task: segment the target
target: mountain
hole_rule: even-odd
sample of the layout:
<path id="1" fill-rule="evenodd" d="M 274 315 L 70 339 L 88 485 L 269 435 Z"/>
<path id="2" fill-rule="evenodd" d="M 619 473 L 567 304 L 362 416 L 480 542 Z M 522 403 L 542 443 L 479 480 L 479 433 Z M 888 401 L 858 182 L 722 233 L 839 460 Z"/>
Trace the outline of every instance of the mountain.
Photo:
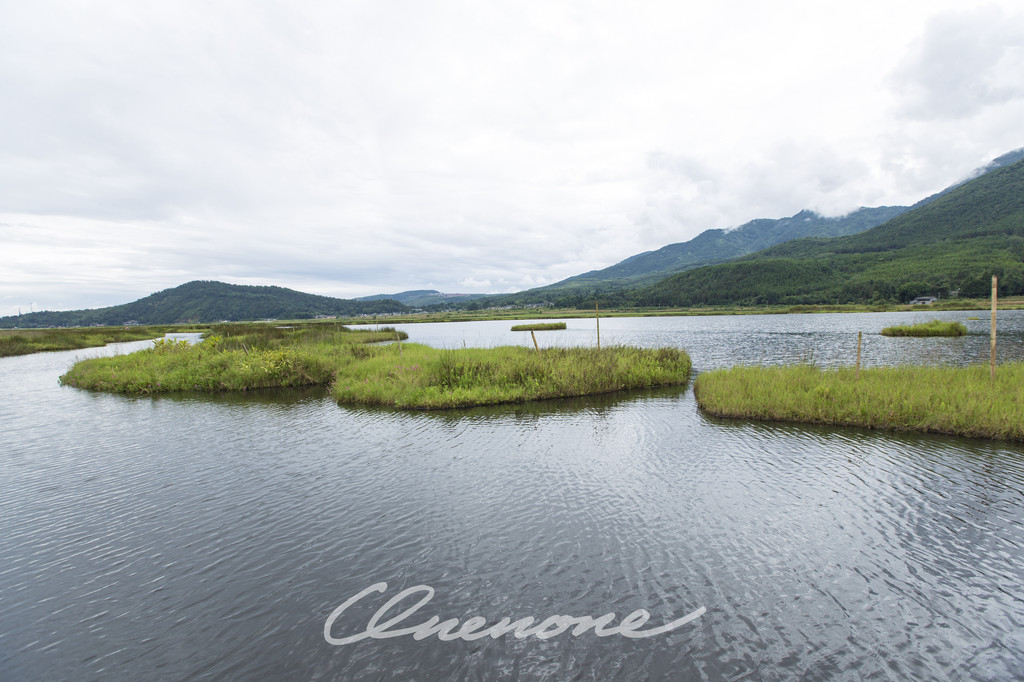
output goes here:
<path id="1" fill-rule="evenodd" d="M 606 284 L 613 283 L 617 286 L 653 282 L 679 271 L 730 260 L 789 240 L 810 236 L 827 237 L 854 234 L 883 223 L 909 209 L 898 207 L 861 208 L 842 217 L 824 217 L 812 211 L 803 211 L 791 217 L 779 219 L 756 219 L 734 229 L 710 229 L 687 242 L 671 244 L 654 251 L 638 254 L 608 268 L 572 277 L 547 289 L 570 283 Z"/>
<path id="2" fill-rule="evenodd" d="M 381 294 L 357 298 L 358 301 L 372 301 L 390 299 L 411 307 L 424 307 L 442 304 L 458 303 L 486 297 L 486 294 L 456 294 L 442 293 L 435 290 L 412 290 L 393 294 Z"/>
<path id="3" fill-rule="evenodd" d="M 709 229 L 686 242 L 671 244 L 656 250 L 637 254 L 609 267 L 574 276 L 553 284 L 492 299 L 499 303 L 529 303 L 551 301 L 561 305 L 579 304 L 585 299 L 592 300 L 599 294 L 652 284 L 673 274 L 708 265 L 729 261 L 791 240 L 812 237 L 826 238 L 856 234 L 882 224 L 908 211 L 928 204 L 965 183 L 998 169 L 1024 160 L 1024 147 L 1003 155 L 975 171 L 966 179 L 920 201 L 910 207 L 890 206 L 860 209 L 840 217 L 826 217 L 809 210 L 802 211 L 791 217 L 778 219 L 755 219 L 734 229 Z"/>
<path id="4" fill-rule="evenodd" d="M 922 295 L 987 296 L 991 275 L 999 275 L 999 295 L 1024 295 L 1024 159 L 986 172 L 921 203 L 885 223 L 858 234 L 827 239 L 807 238 L 786 242 L 724 264 L 708 266 L 676 274 L 651 286 L 620 294 L 617 303 L 646 306 L 676 306 L 773 303 L 790 304 L 845 302 L 903 301 Z"/>
<path id="5" fill-rule="evenodd" d="M 108 325 L 121 325 L 130 320 L 144 324 L 166 324 L 182 322 L 210 323 L 222 320 L 305 319 L 321 315 L 352 316 L 366 314 L 382 314 L 409 311 L 408 307 L 394 300 L 358 301 L 308 294 L 281 287 L 236 285 L 212 281 L 195 281 L 164 290 L 130 303 L 97 309 L 69 311 L 45 311 L 0 318 L 0 328 Z"/>
<path id="6" fill-rule="evenodd" d="M 829 237 L 853 234 L 881 224 L 909 209 L 909 207 L 888 207 L 862 208 L 844 216 L 827 218 L 807 209 L 787 218 L 775 219 L 755 219 L 734 229 L 708 229 L 689 241 L 667 245 L 659 249 L 634 255 L 610 267 L 574 276 L 553 284 L 513 294 L 495 297 L 495 302 L 520 304 L 551 301 L 558 305 L 578 305 L 585 299 L 592 300 L 597 295 L 652 284 L 673 274 L 706 265 L 728 261 L 782 242 L 809 236 Z"/>

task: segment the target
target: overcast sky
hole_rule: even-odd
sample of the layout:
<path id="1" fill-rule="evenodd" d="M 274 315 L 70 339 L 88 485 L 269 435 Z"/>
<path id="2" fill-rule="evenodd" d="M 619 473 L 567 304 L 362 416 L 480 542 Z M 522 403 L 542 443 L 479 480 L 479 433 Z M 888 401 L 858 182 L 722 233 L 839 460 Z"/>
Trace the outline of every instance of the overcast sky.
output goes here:
<path id="1" fill-rule="evenodd" d="M 1017 0 L 978 4 L 956 0 L 741 0 L 710 3 L 662 2 L 298 0 L 257 2 L 0 0 L 0 316 L 28 310 L 90 308 L 126 302 L 195 279 L 278 285 L 343 298 L 423 288 L 452 292 L 507 292 L 548 284 L 716 228 L 813 209 L 835 216 L 862 206 L 908 204 L 941 189 L 1002 153 L 1024 146 L 1024 11 Z"/>

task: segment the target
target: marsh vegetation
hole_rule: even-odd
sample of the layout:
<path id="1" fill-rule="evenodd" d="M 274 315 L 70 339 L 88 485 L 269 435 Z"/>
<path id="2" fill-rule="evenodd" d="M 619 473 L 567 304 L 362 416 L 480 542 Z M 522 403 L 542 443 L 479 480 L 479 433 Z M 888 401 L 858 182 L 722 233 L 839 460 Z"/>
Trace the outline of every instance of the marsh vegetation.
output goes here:
<path id="1" fill-rule="evenodd" d="M 859 378 L 853 368 L 825 370 L 809 365 L 787 366 L 742 366 L 702 373 L 695 382 L 694 391 L 700 408 L 710 414 L 719 416 L 944 433 L 970 437 L 1024 440 L 1024 362 L 999 365 L 993 381 L 988 366 L 954 367 L 905 366 L 863 369 Z"/>
<path id="2" fill-rule="evenodd" d="M 883 336 L 898 337 L 951 337 L 962 336 L 967 333 L 967 328 L 963 323 L 956 321 L 943 321 L 936 319 L 931 321 L 909 325 L 901 325 L 885 327 L 880 332 Z"/>
<path id="3" fill-rule="evenodd" d="M 32 329 L 0 330 L 0 357 L 29 354 L 37 352 L 69 350 L 91 347 L 100 347 L 109 343 L 135 341 L 155 338 L 165 335 L 163 329 L 154 327 L 86 327 L 82 328 Z"/>
<path id="4" fill-rule="evenodd" d="M 551 323 L 536 323 L 516 325 L 511 327 L 511 331 L 537 331 L 560 330 L 564 330 L 568 327 L 565 322 L 555 322 Z"/>
<path id="5" fill-rule="evenodd" d="M 181 339 L 159 339 L 151 348 L 133 353 L 80 361 L 59 379 L 63 385 L 129 394 L 145 394 L 184 391 L 213 391 L 324 384 L 330 381 L 334 367 L 352 354 L 352 348 L 363 344 L 394 340 L 408 336 L 391 328 L 355 332 L 341 325 L 321 325 L 273 326 L 262 324 L 213 326 L 202 343 L 193 344 Z"/>
<path id="6" fill-rule="evenodd" d="M 406 408 L 438 409 L 589 395 L 636 388 L 684 384 L 688 382 L 691 368 L 690 358 L 684 351 L 673 348 L 654 349 L 623 346 L 600 348 L 548 348 L 537 352 L 526 347 L 508 346 L 483 349 L 437 349 L 415 344 L 404 344 L 404 358 L 389 348 L 360 348 L 361 361 L 339 365 L 332 390 L 334 397 L 341 403 L 388 405 Z"/>
<path id="7" fill-rule="evenodd" d="M 255 325 L 233 325 L 215 329 L 202 343 L 193 345 L 184 340 L 160 339 L 150 348 L 136 353 L 80 361 L 59 379 L 63 385 L 129 394 L 148 394 L 187 391 L 220 391 L 325 384 L 340 403 L 394 406 L 404 408 L 436 409 L 596 394 L 632 388 L 685 384 L 689 379 L 691 360 L 684 351 L 672 348 L 648 349 L 624 346 L 604 348 L 552 348 L 539 351 L 517 346 L 482 349 L 438 349 L 416 344 L 377 344 L 408 336 L 391 328 L 358 332 L 339 325 L 309 325 L 297 327 L 271 327 Z"/>

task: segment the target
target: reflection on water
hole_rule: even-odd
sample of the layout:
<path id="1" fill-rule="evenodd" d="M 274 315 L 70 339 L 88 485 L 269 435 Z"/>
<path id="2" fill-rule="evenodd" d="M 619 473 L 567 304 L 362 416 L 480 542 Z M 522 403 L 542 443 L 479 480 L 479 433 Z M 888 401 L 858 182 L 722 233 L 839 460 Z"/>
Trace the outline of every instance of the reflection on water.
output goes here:
<path id="1" fill-rule="evenodd" d="M 132 399 L 59 387 L 55 379 L 83 350 L 0 360 L 5 447 L 0 458 L 0 677 L 7 679 L 709 679 L 1018 679 L 1024 676 L 1023 584 L 1024 447 L 947 437 L 718 420 L 701 415 L 686 387 L 439 413 L 340 407 L 318 390 Z M 437 591 L 421 615 L 445 618 L 626 614 L 644 607 L 658 624 L 705 606 L 708 612 L 692 624 L 647 640 L 565 634 L 546 640 L 508 636 L 471 642 L 401 637 L 336 647 L 323 641 L 323 621 L 346 598 L 381 580 L 390 594 L 424 583 Z M 698 368 L 814 352 L 816 362 L 845 357 L 835 341 L 893 323 L 889 316 L 766 316 L 762 337 L 749 317 L 602 321 L 602 342 L 665 342 L 686 346 Z M 947 358 L 973 354 L 972 345 L 895 344 L 872 336 L 874 357 Z M 456 346 L 473 328 L 423 329 L 434 344 Z M 335 633 L 360 627 L 383 601 L 360 603 Z M 1017 338 L 1008 319 L 1006 353 Z"/>
<path id="2" fill-rule="evenodd" d="M 823 366 L 853 365 L 856 361 L 857 334 L 862 331 L 862 364 L 868 366 L 903 364 L 949 364 L 959 366 L 989 362 L 989 318 L 977 319 L 977 311 L 914 312 L 908 313 L 700 316 L 665 318 L 640 317 L 602 318 L 601 323 L 601 344 L 629 344 L 651 347 L 668 346 L 684 348 L 691 354 L 696 371 L 741 364 L 785 364 L 808 361 Z M 529 336 L 510 331 L 511 321 L 403 324 L 394 326 L 409 333 L 411 341 L 447 348 L 507 345 L 533 345 Z M 878 334 L 884 327 L 936 319 L 963 321 L 968 330 L 968 336 L 949 338 L 889 338 Z M 1024 311 L 1000 311 L 998 325 L 998 362 L 1024 361 Z M 565 319 L 567 330 L 536 333 L 540 346 L 596 345 L 596 327 L 594 319 Z"/>

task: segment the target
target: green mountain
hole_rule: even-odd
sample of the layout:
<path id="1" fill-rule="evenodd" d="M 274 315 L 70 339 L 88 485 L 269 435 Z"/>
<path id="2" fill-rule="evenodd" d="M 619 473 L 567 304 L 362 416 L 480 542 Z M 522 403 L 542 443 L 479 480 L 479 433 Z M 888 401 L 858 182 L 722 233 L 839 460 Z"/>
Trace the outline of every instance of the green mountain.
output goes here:
<path id="1" fill-rule="evenodd" d="M 108 325 L 120 325 L 130 321 L 146 324 L 167 324 L 183 322 L 209 323 L 224 320 L 292 319 L 306 319 L 321 315 L 352 316 L 366 314 L 383 314 L 409 311 L 408 307 L 394 300 L 359 301 L 315 295 L 275 286 L 257 286 L 235 285 L 212 281 L 195 281 L 164 290 L 130 303 L 99 309 L 68 311 L 45 311 L 0 318 L 0 328 Z"/>
<path id="2" fill-rule="evenodd" d="M 756 219 L 734 229 L 711 229 L 686 242 L 671 244 L 656 250 L 637 254 L 607 268 L 577 275 L 547 286 L 508 295 L 494 296 L 488 299 L 487 304 L 519 304 L 549 302 L 559 305 L 583 305 L 611 292 L 651 285 L 671 275 L 703 266 L 726 262 L 791 240 L 812 237 L 825 238 L 856 234 L 882 224 L 910 210 L 919 208 L 952 191 L 963 183 L 1024 159 L 1024 147 L 1000 156 L 974 172 L 971 177 L 922 200 L 910 207 L 901 206 L 862 208 L 844 216 L 826 217 L 806 210 L 788 218 L 774 219 Z"/>
<path id="3" fill-rule="evenodd" d="M 789 240 L 812 236 L 827 237 L 854 234 L 878 225 L 908 210 L 908 207 L 890 207 L 861 208 L 845 216 L 827 217 L 806 210 L 783 219 L 756 219 L 734 229 L 711 229 L 686 242 L 671 244 L 656 250 L 635 255 L 605 269 L 588 272 L 536 290 L 551 293 L 579 289 L 609 290 L 655 282 L 671 274 L 701 266 L 727 261 Z"/>
<path id="4" fill-rule="evenodd" d="M 847 302 L 904 301 L 921 295 L 985 296 L 993 273 L 1000 278 L 1000 295 L 1024 295 L 1024 160 L 989 171 L 953 188 L 879 226 L 857 234 L 829 239 L 807 238 L 783 243 L 728 263 L 700 268 L 674 275 L 651 286 L 619 294 L 614 303 L 635 305 L 674 306 L 777 303 L 796 304 Z"/>
<path id="5" fill-rule="evenodd" d="M 381 294 L 357 298 L 358 301 L 374 301 L 390 299 L 411 307 L 425 307 L 443 304 L 458 304 L 488 296 L 484 294 L 454 294 L 444 293 L 434 290 L 412 290 L 393 294 Z"/>

